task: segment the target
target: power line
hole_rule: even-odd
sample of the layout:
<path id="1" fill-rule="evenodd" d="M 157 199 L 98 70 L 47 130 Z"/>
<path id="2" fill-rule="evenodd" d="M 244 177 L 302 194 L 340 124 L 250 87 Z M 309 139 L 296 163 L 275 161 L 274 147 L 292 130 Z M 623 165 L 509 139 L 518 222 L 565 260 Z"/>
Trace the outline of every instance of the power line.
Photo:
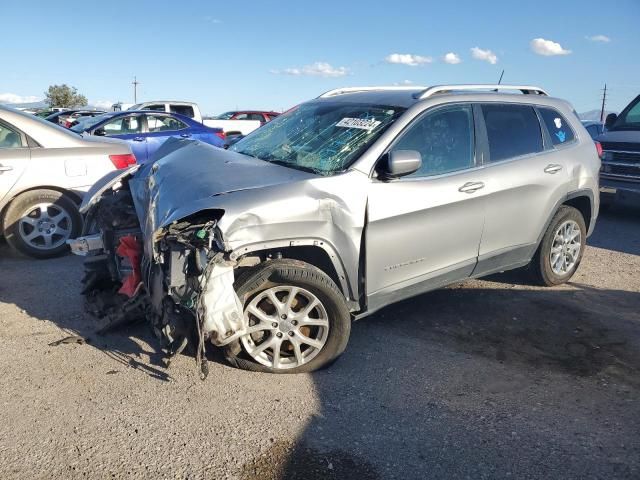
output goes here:
<path id="1" fill-rule="evenodd" d="M 601 108 L 600 121 L 602 123 L 604 123 L 604 118 L 606 101 L 607 93 L 607 84 L 605 83 L 603 91 L 602 104 Z"/>
<path id="2" fill-rule="evenodd" d="M 139 81 L 138 83 L 136 76 L 134 76 L 134 80 L 132 83 L 134 90 L 134 104 L 137 104 L 137 87 L 140 83 Z"/>

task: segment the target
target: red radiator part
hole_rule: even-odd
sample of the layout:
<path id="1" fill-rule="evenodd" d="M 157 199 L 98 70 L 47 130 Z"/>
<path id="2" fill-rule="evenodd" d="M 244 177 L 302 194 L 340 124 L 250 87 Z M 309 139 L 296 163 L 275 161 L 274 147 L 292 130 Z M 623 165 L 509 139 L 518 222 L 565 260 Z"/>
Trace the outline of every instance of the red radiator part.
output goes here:
<path id="1" fill-rule="evenodd" d="M 140 267 L 141 257 L 141 247 L 134 235 L 127 235 L 129 236 L 122 237 L 116 251 L 117 255 L 128 259 L 133 269 L 132 273 L 124 279 L 123 283 L 118 293 L 126 295 L 129 297 L 133 296 L 141 280 L 141 271 Z"/>

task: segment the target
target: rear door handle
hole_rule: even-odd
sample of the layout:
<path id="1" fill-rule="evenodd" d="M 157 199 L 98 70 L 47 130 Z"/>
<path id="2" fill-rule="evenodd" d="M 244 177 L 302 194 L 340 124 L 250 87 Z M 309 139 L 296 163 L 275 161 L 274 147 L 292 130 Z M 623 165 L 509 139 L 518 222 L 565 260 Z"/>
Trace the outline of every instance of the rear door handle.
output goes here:
<path id="1" fill-rule="evenodd" d="M 558 172 L 563 169 L 562 165 L 554 164 L 549 164 L 544 170 L 545 173 L 554 174 Z"/>
<path id="2" fill-rule="evenodd" d="M 14 168 L 10 166 L 6 166 L 0 165 L 0 172 L 12 171 L 13 169 Z"/>
<path id="3" fill-rule="evenodd" d="M 461 191 L 459 192 L 468 193 L 473 193 L 480 189 L 484 188 L 485 184 L 482 182 L 467 182 L 457 190 Z"/>
<path id="4" fill-rule="evenodd" d="M 183 138 L 187 138 L 191 137 L 191 134 L 187 133 L 186 133 L 179 135 Z"/>
<path id="5" fill-rule="evenodd" d="M 146 139 L 143 137 L 135 137 L 134 136 L 133 141 L 140 142 L 144 141 Z"/>

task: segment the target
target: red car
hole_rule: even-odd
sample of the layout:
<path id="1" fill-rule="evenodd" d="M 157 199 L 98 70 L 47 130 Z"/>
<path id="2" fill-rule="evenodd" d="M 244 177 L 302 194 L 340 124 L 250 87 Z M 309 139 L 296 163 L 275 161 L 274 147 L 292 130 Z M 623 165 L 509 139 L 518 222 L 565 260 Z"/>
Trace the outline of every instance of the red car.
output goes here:
<path id="1" fill-rule="evenodd" d="M 272 111 L 230 111 L 222 114 L 214 118 L 220 120 L 257 120 L 261 122 L 261 124 L 267 123 L 279 115 L 280 113 Z"/>

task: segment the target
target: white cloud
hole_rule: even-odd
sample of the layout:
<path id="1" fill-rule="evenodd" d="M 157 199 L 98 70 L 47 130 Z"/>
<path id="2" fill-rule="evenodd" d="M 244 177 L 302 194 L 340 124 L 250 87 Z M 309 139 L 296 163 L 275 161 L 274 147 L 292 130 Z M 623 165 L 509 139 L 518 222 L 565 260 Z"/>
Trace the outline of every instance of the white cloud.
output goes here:
<path id="1" fill-rule="evenodd" d="M 571 53 L 571 50 L 564 49 L 560 44 L 552 41 L 541 38 L 537 38 L 530 41 L 530 46 L 533 52 L 539 55 L 548 56 L 567 55 Z"/>
<path id="2" fill-rule="evenodd" d="M 458 64 L 462 61 L 459 55 L 453 52 L 448 52 L 450 53 L 445 54 L 443 58 L 443 61 L 448 64 Z"/>
<path id="3" fill-rule="evenodd" d="M 386 62 L 392 64 L 399 64 L 411 66 L 417 66 L 432 63 L 433 59 L 431 57 L 427 57 L 418 55 L 393 53 L 393 54 L 388 55 L 385 59 Z"/>
<path id="4" fill-rule="evenodd" d="M 608 36 L 600 34 L 599 35 L 589 36 L 585 37 L 589 40 L 595 42 L 609 43 L 611 40 Z"/>
<path id="5" fill-rule="evenodd" d="M 273 69 L 269 71 L 274 74 L 283 74 L 297 76 L 303 76 L 301 75 L 310 76 L 333 77 L 341 77 L 349 74 L 349 70 L 345 67 L 334 67 L 328 63 L 324 62 L 315 62 L 315 63 L 301 67 L 288 68 L 280 70 L 278 69 Z"/>
<path id="6" fill-rule="evenodd" d="M 23 96 L 11 93 L 0 93 L 0 103 L 12 104 L 27 103 L 42 101 L 42 97 L 32 96 Z"/>
<path id="7" fill-rule="evenodd" d="M 111 106 L 116 102 L 114 102 L 110 100 L 96 100 L 94 101 L 89 101 L 88 104 L 95 107 L 99 109 L 108 110 L 110 110 Z"/>
<path id="8" fill-rule="evenodd" d="M 409 86 L 414 84 L 414 82 L 410 80 L 402 80 L 404 81 L 396 82 L 392 85 L 397 86 Z"/>
<path id="9" fill-rule="evenodd" d="M 485 50 L 478 47 L 472 47 L 471 51 L 473 58 L 479 60 L 486 61 L 491 64 L 496 64 L 498 61 L 498 57 L 490 50 Z"/>
<path id="10" fill-rule="evenodd" d="M 211 16 L 205 16 L 204 19 L 207 22 L 215 24 L 220 24 L 223 22 L 219 19 Z"/>

